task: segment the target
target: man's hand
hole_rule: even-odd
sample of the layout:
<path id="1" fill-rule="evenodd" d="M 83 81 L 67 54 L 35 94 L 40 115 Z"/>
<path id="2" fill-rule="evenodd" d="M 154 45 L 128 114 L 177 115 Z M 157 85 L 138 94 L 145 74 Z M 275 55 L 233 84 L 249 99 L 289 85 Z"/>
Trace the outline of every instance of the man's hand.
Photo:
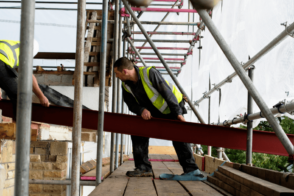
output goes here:
<path id="1" fill-rule="evenodd" d="M 150 120 L 151 118 L 152 117 L 150 112 L 146 109 L 144 109 L 141 115 L 144 120 Z"/>
<path id="2" fill-rule="evenodd" d="M 49 107 L 50 105 L 49 101 L 48 100 L 45 96 L 41 96 L 40 98 L 39 96 L 39 100 L 42 105 L 46 107 Z"/>
<path id="3" fill-rule="evenodd" d="M 187 121 L 185 119 L 182 115 L 178 115 L 177 118 L 179 120 L 183 122 Z"/>

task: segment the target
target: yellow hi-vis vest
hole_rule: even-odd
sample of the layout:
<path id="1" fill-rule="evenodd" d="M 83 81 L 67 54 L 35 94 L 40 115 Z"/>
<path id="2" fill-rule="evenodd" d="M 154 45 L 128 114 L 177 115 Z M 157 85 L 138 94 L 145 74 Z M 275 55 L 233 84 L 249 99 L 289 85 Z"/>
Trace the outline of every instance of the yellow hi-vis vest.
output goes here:
<path id="1" fill-rule="evenodd" d="M 153 87 L 151 82 L 149 78 L 149 72 L 152 67 L 140 67 L 139 69 L 139 73 L 141 78 L 144 89 L 148 97 L 152 103 L 161 113 L 165 114 L 169 114 L 171 111 L 163 97 L 161 96 L 157 90 Z M 175 86 L 166 81 L 167 85 L 168 84 L 176 98 L 179 104 L 182 101 L 183 97 L 183 95 L 179 92 Z M 127 92 L 132 94 L 135 98 L 137 102 L 139 102 L 138 101 L 131 90 L 131 88 L 123 82 L 122 85 L 123 87 Z"/>
<path id="2" fill-rule="evenodd" d="M 5 40 L 0 40 L 0 60 L 4 62 L 4 63 L 8 65 L 12 68 L 16 68 L 19 64 L 19 51 L 20 43 L 19 41 Z"/>

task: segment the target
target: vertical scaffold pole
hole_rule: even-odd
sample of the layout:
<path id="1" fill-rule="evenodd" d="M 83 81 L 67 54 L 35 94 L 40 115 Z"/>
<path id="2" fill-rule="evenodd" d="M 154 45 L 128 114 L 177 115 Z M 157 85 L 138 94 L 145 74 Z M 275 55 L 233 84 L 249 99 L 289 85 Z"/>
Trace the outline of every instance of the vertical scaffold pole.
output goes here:
<path id="1" fill-rule="evenodd" d="M 169 74 L 170 76 L 173 80 L 175 84 L 183 95 L 187 98 L 189 106 L 190 106 L 194 113 L 202 124 L 205 124 L 205 122 L 201 116 L 198 112 L 193 104 L 180 84 L 165 61 L 161 54 L 151 39 L 142 25 L 130 7 L 127 3 L 126 0 L 122 0 L 126 9 L 130 14 L 135 22 L 137 24 L 141 31 L 144 35 L 146 39 L 149 43 L 152 48 Z"/>
<path id="2" fill-rule="evenodd" d="M 19 76 L 17 98 L 17 114 L 16 118 L 17 122 L 16 151 L 16 157 L 15 180 L 15 196 L 28 196 L 29 194 L 28 190 L 29 186 L 29 163 L 31 127 L 31 120 L 32 86 L 32 74 L 33 56 L 34 34 L 35 3 L 35 0 L 22 0 L 21 7 L 20 47 L 20 55 L 19 59 L 20 63 L 19 70 Z"/>
<path id="3" fill-rule="evenodd" d="M 220 33 L 210 17 L 206 11 L 206 10 L 201 9 L 197 9 L 198 14 L 199 14 L 207 27 L 218 44 L 233 67 L 243 83 L 254 100 L 260 109 L 262 113 L 262 114 L 267 120 L 272 127 L 277 136 L 285 148 L 289 155 L 293 155 L 294 153 L 294 147 L 284 131 L 281 127 L 277 122 L 267 105 L 262 98 L 250 79 L 246 74 L 245 70 L 244 69 L 241 65 Z"/>
<path id="4" fill-rule="evenodd" d="M 106 70 L 107 48 L 107 43 L 108 15 L 108 2 L 107 0 L 103 0 L 102 21 L 101 43 L 100 64 L 100 74 L 99 78 L 100 78 L 99 97 L 99 101 L 98 122 L 98 128 L 97 133 L 98 139 L 97 146 L 97 150 L 96 175 L 96 186 L 98 186 L 101 182 L 102 170 L 103 142 L 104 120 L 104 113 L 105 91 L 105 76 Z"/>
<path id="5" fill-rule="evenodd" d="M 211 114 L 211 96 L 209 96 L 208 99 L 208 124 L 210 124 Z M 212 146 L 208 146 L 208 153 L 207 151 L 208 156 L 211 156 L 212 148 Z M 209 78 L 209 91 L 211 88 L 211 84 L 210 75 Z"/>
<path id="6" fill-rule="evenodd" d="M 251 165 L 252 163 L 252 150 L 253 132 L 252 121 L 249 120 L 247 123 L 247 141 L 246 158 L 246 163 L 247 165 Z M 249 115 L 253 113 L 253 100 L 248 91 L 248 100 L 247 111 L 247 115 Z M 251 66 L 248 70 L 248 75 L 249 77 L 252 81 L 253 83 L 254 70 L 254 66 Z"/>
<path id="7" fill-rule="evenodd" d="M 118 59 L 118 55 L 119 47 L 118 49 L 119 41 L 119 0 L 115 0 L 115 18 L 114 37 L 114 62 Z M 114 70 L 113 72 L 113 112 L 118 112 L 117 109 L 117 103 L 118 99 L 117 88 L 119 88 L 117 85 L 118 82 L 116 81 L 118 80 L 115 76 Z M 115 143 L 113 141 L 113 145 L 115 144 L 115 159 L 111 159 L 114 164 L 114 168 L 111 172 L 115 170 L 118 166 L 118 149 L 119 135 L 117 132 L 115 135 Z M 114 148 L 113 149 L 114 151 Z"/>
<path id="8" fill-rule="evenodd" d="M 77 26 L 77 31 L 76 54 L 75 78 L 74 95 L 74 103 L 73 114 L 74 112 L 73 120 L 74 124 L 73 125 L 72 140 L 73 144 L 72 151 L 72 172 L 71 179 L 72 177 L 71 186 L 71 196 L 79 196 L 80 192 L 80 156 L 81 142 L 82 108 L 82 98 L 83 78 L 84 56 L 85 23 L 86 9 L 86 5 L 85 0 L 79 0 L 78 3 Z"/>

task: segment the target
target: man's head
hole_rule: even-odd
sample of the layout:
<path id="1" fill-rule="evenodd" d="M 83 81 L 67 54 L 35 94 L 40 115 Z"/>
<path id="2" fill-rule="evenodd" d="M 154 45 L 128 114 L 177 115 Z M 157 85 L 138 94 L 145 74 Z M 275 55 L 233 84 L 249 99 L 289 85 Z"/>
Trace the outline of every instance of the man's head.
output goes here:
<path id="1" fill-rule="evenodd" d="M 124 82 L 130 79 L 135 70 L 134 69 L 134 65 L 132 61 L 125 57 L 121 57 L 123 58 L 119 58 L 114 64 L 114 71 L 116 75 L 116 77 L 120 79 L 120 80 Z"/>

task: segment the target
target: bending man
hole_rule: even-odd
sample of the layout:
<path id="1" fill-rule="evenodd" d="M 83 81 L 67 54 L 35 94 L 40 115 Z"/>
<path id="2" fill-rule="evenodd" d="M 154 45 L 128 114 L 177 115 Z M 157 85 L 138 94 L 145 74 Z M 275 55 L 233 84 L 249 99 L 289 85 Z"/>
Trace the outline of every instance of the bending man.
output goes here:
<path id="1" fill-rule="evenodd" d="M 114 71 L 119 79 L 123 82 L 122 86 L 123 90 L 123 97 L 125 102 L 128 106 L 129 110 L 140 116 L 145 120 L 149 120 L 153 117 L 158 118 L 178 120 L 185 121 L 183 114 L 187 113 L 184 107 L 183 98 L 182 94 L 176 89 L 176 87 L 167 83 L 156 69 L 152 67 L 138 67 L 133 65 L 132 61 L 124 57 L 122 57 L 115 62 L 114 67 Z M 184 170 L 184 174 L 180 176 L 176 175 L 164 174 L 159 175 L 161 179 L 176 180 L 204 180 L 206 179 L 201 173 L 196 164 L 189 144 L 183 142 L 173 141 L 173 145 L 177 154 L 180 163 Z M 136 169 L 133 171 L 127 171 L 126 176 L 133 177 L 152 176 L 152 166 L 148 159 L 148 155 L 149 137 L 131 136 L 133 147 L 133 153 Z"/>
<path id="2" fill-rule="evenodd" d="M 20 52 L 19 47 L 20 46 L 19 41 L 4 40 L 0 40 L 0 86 L 6 93 L 13 104 L 13 119 L 16 120 L 16 115 L 17 93 L 17 75 L 18 75 L 15 69 L 16 68 L 21 64 L 19 61 L 19 56 Z M 36 79 L 34 75 L 33 76 L 33 91 L 38 98 L 39 98 L 40 102 L 43 106 L 49 107 L 50 104 L 48 100 L 40 89 Z M 34 43 L 34 55 L 36 55 L 38 51 L 38 44 L 35 40 Z M 0 100 L 2 99 L 2 94 L 0 88 Z"/>

